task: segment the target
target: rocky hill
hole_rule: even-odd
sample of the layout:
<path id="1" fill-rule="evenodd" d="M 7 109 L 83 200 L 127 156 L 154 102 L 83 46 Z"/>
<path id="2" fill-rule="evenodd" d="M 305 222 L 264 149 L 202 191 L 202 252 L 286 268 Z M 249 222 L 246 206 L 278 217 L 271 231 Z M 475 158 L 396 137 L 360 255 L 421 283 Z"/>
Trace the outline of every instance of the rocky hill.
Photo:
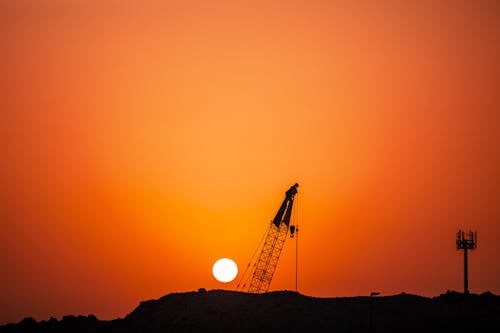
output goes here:
<path id="1" fill-rule="evenodd" d="M 59 320 L 52 318 L 47 321 L 37 322 L 30 318 L 0 327 L 0 332 L 159 332 L 368 332 L 500 332 L 500 296 L 487 293 L 479 295 L 472 294 L 465 297 L 462 293 L 450 292 L 431 298 L 423 297 L 404 293 L 391 296 L 331 298 L 315 298 L 288 291 L 273 292 L 264 294 L 255 294 L 218 290 L 206 291 L 202 288 L 199 292 L 177 293 L 170 294 L 155 300 L 144 301 L 133 311 L 125 317 L 110 321 L 102 321 L 93 316 L 66 316 Z"/>

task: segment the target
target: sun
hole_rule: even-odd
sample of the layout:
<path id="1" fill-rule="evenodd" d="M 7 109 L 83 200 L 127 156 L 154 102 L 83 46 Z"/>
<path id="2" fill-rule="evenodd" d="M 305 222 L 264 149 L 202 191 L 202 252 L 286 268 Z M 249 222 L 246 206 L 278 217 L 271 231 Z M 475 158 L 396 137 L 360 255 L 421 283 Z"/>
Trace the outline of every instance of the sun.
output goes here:
<path id="1" fill-rule="evenodd" d="M 226 258 L 222 258 L 217 260 L 214 264 L 212 268 L 212 273 L 216 280 L 226 283 L 234 280 L 238 273 L 238 268 L 236 264 L 232 259 Z"/>

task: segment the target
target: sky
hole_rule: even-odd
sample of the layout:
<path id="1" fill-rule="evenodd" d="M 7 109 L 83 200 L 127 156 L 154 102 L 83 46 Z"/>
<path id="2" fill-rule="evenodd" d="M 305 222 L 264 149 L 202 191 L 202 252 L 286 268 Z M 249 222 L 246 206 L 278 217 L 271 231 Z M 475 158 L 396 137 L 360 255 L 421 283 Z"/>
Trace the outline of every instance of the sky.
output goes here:
<path id="1" fill-rule="evenodd" d="M 236 284 L 291 184 L 300 183 L 291 219 L 300 226 L 299 238 L 287 239 L 270 290 L 295 290 L 295 253 L 298 244 L 298 291 L 307 296 L 330 297 L 368 295 L 374 290 L 386 296 L 403 292 L 432 297 L 450 290 L 463 291 L 463 254 L 455 249 L 455 239 L 458 229 L 478 231 L 478 246 L 469 256 L 469 284 L 471 292 L 500 294 L 500 90 L 500 6 L 498 1 L 184 1 L 136 0 L 0 0 L 0 129 L 1 141 L 0 184 L 0 325 L 30 316 L 40 321 L 69 314 L 94 314 L 102 320 L 126 316 L 143 300 L 155 299 L 169 293 L 193 291 L 199 288 L 236 290 Z M 241 271 L 236 280 L 225 285 L 212 278 L 212 264 L 221 257 L 233 258 Z"/>

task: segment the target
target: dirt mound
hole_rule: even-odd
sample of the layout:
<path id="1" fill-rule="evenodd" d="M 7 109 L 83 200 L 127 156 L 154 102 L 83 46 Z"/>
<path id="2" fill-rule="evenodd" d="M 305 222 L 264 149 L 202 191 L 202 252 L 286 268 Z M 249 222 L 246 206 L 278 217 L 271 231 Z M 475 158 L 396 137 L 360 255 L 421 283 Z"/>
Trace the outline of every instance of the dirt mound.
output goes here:
<path id="1" fill-rule="evenodd" d="M 451 330 L 455 332 L 500 331 L 500 297 L 489 293 L 478 295 L 466 295 L 450 291 L 433 298 L 428 298 L 404 293 L 390 296 L 368 297 L 315 298 L 288 291 L 273 292 L 264 294 L 256 294 L 219 290 L 206 291 L 201 288 L 199 292 L 177 293 L 170 294 L 155 300 L 141 302 L 138 307 L 124 318 L 111 321 L 101 321 L 93 316 L 66 316 L 60 321 L 54 319 L 38 322 L 28 318 L 16 324 L 10 324 L 0 327 L 0 332 L 207 332 L 319 332 L 323 331 L 338 332 L 384 332 L 388 331 L 407 332 L 439 332 Z"/>

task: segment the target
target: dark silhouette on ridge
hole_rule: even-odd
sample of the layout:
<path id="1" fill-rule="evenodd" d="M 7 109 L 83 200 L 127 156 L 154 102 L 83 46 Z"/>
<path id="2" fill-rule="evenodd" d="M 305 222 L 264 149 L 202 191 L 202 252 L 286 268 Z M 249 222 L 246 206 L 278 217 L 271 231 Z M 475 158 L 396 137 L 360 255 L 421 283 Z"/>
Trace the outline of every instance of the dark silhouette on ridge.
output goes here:
<path id="1" fill-rule="evenodd" d="M 26 318 L 18 323 L 0 326 L 0 333 L 21 332 L 25 333 L 34 332 L 109 332 L 113 333 L 146 332 L 326 332 L 500 332 L 500 296 L 489 293 L 465 295 L 461 293 L 450 291 L 432 298 L 403 293 L 397 295 L 372 297 L 376 295 L 353 297 L 321 298 L 305 296 L 295 292 L 283 291 L 258 294 L 219 290 L 207 291 L 201 287 L 198 292 L 176 293 L 166 295 L 156 300 L 144 301 L 126 317 L 109 321 L 100 321 L 94 316 L 65 316 L 59 321 L 53 318 L 47 321 L 37 322 L 31 318 Z"/>

